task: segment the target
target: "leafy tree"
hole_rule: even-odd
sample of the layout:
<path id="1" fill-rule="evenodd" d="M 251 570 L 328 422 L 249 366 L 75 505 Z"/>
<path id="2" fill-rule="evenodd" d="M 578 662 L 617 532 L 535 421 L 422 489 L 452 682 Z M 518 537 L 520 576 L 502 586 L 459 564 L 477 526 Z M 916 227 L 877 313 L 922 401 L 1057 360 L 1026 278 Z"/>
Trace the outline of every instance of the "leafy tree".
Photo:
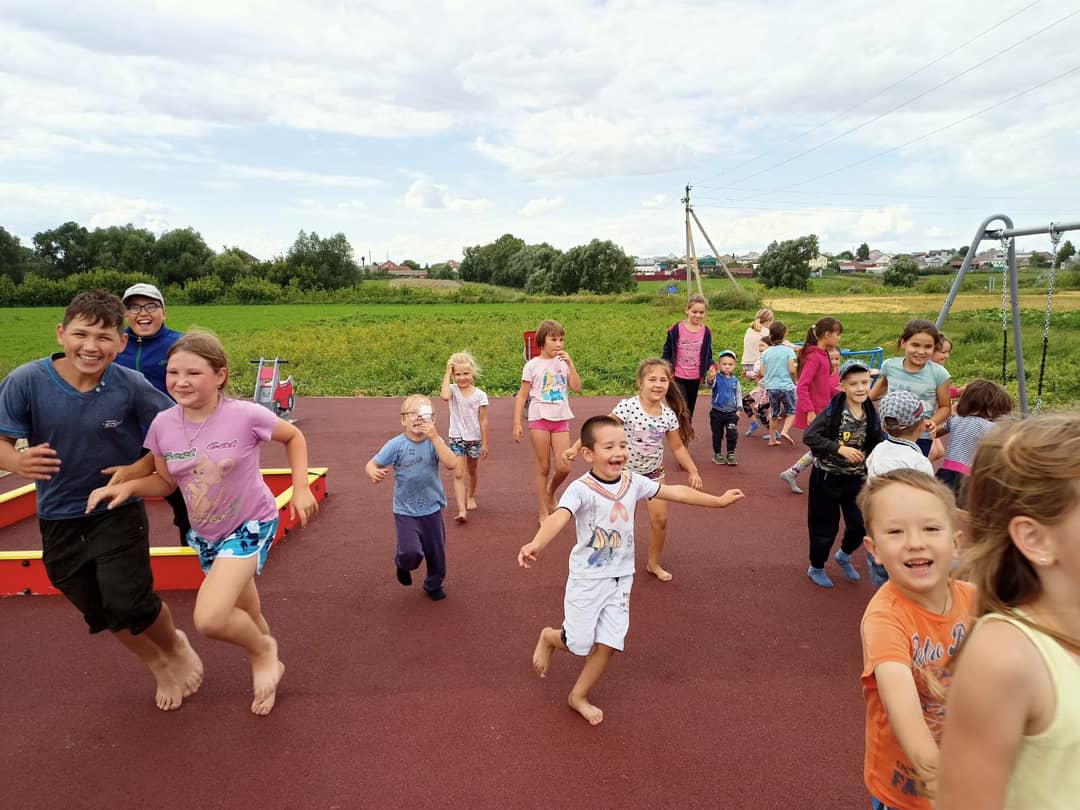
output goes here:
<path id="1" fill-rule="evenodd" d="M 857 249 L 856 254 L 857 261 L 862 261 L 864 262 L 869 260 L 870 249 L 867 243 L 863 242 Z"/>
<path id="2" fill-rule="evenodd" d="M 208 274 L 211 268 L 210 264 L 214 254 L 197 231 L 191 228 L 183 228 L 164 232 L 154 243 L 151 251 L 155 277 L 161 285 L 176 283 L 184 284 Z"/>
<path id="3" fill-rule="evenodd" d="M 401 262 L 402 266 L 408 267 L 414 271 L 420 271 L 421 269 L 420 265 L 415 261 L 410 259 L 406 259 Z"/>
<path id="4" fill-rule="evenodd" d="M 1039 269 L 1048 267 L 1049 265 L 1044 255 L 1038 252 L 1034 252 L 1029 256 L 1028 265 L 1033 268 Z"/>
<path id="5" fill-rule="evenodd" d="M 853 261 L 855 260 L 855 256 L 850 250 L 845 250 L 840 252 L 837 256 L 838 260 Z"/>
<path id="6" fill-rule="evenodd" d="M 1063 265 L 1076 254 L 1076 250 L 1071 241 L 1066 240 L 1058 251 L 1057 256 L 1057 261 L 1059 266 Z"/>
<path id="7" fill-rule="evenodd" d="M 42 260 L 41 274 L 48 278 L 59 279 L 76 273 L 89 271 L 93 265 L 93 258 L 89 231 L 71 220 L 53 229 L 40 232 L 33 236 L 34 254 Z"/>
<path id="8" fill-rule="evenodd" d="M 914 287 L 918 279 L 919 269 L 917 264 L 910 256 L 902 255 L 894 258 L 889 267 L 883 274 L 883 281 L 886 286 L 893 287 Z"/>
<path id="9" fill-rule="evenodd" d="M 0 274 L 0 307 L 7 307 L 14 306 L 17 302 L 17 289 L 15 281 L 9 276 L 4 274 Z"/>
<path id="10" fill-rule="evenodd" d="M 493 283 L 492 278 L 503 273 L 512 256 L 525 246 L 525 241 L 510 234 L 505 234 L 496 241 L 485 245 L 477 245 L 464 248 L 464 257 L 459 270 L 459 274 L 462 280 L 484 283 Z"/>
<path id="11" fill-rule="evenodd" d="M 818 239 L 814 234 L 778 243 L 774 240 L 760 257 L 758 275 L 764 285 L 769 288 L 782 287 L 803 290 L 807 289 L 810 272 L 809 263 L 818 253 Z"/>
<path id="12" fill-rule="evenodd" d="M 137 273 L 146 276 L 157 276 L 153 272 L 155 236 L 150 230 L 135 228 L 132 224 L 122 226 L 114 226 L 96 229 L 90 233 L 88 243 L 89 254 L 94 266 L 112 269 L 126 273 Z"/>
<path id="13" fill-rule="evenodd" d="M 572 248 L 556 258 L 551 267 L 551 292 L 558 294 L 571 294 L 580 291 L 599 293 L 616 293 L 634 289 L 636 285 L 633 275 L 633 260 L 619 247 L 609 240 L 594 239 L 589 244 Z"/>
<path id="14" fill-rule="evenodd" d="M 194 304 L 208 304 L 216 302 L 223 296 L 225 288 L 220 279 L 213 276 L 194 278 L 183 286 L 189 303 Z"/>
<path id="15" fill-rule="evenodd" d="M 458 277 L 456 272 L 447 262 L 441 262 L 430 266 L 428 270 L 428 277 L 434 279 L 455 279 Z"/>
<path id="16" fill-rule="evenodd" d="M 254 268 L 246 262 L 235 252 L 227 250 L 214 256 L 210 261 L 211 274 L 220 279 L 226 287 L 230 287 L 241 279 L 255 277 Z"/>
<path id="17" fill-rule="evenodd" d="M 528 277 L 535 272 L 550 271 L 554 262 L 561 252 L 547 243 L 524 246 L 511 257 L 505 268 L 494 274 L 491 279 L 491 284 L 519 288 L 525 288 Z"/>
<path id="18" fill-rule="evenodd" d="M 286 255 L 285 260 L 291 278 L 314 275 L 314 283 L 307 282 L 303 288 L 308 289 L 315 287 L 328 290 L 332 290 L 355 285 L 360 280 L 360 270 L 353 258 L 351 246 L 343 233 L 338 233 L 325 239 L 321 238 L 314 232 L 308 234 L 301 230 Z M 306 266 L 308 273 L 301 272 Z"/>
<path id="19" fill-rule="evenodd" d="M 7 277 L 14 283 L 18 284 L 28 270 L 28 260 L 32 254 L 29 249 L 21 245 L 19 238 L 9 232 L 4 228 L 0 226 L 0 278 Z"/>

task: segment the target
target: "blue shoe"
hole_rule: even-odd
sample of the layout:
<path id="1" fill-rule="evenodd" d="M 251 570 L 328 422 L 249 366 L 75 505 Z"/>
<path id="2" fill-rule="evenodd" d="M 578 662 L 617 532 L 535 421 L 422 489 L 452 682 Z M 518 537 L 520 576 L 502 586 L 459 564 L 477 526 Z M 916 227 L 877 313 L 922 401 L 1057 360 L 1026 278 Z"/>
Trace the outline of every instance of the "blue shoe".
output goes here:
<path id="1" fill-rule="evenodd" d="M 823 568 L 819 568 L 809 567 L 807 571 L 807 575 L 814 584 L 823 588 L 830 588 L 834 587 L 832 582 L 825 572 Z"/>
<path id="2" fill-rule="evenodd" d="M 760 423 L 756 420 L 752 420 L 751 424 L 745 434 L 747 436 L 751 436 L 760 428 Z"/>
<path id="3" fill-rule="evenodd" d="M 850 556 L 842 551 L 838 551 L 833 557 L 842 570 L 845 577 L 851 582 L 858 582 L 861 578 L 852 563 Z"/>
<path id="4" fill-rule="evenodd" d="M 876 587 L 879 587 L 889 580 L 889 576 L 887 571 L 882 565 L 878 564 L 873 556 L 868 553 L 867 556 L 868 567 L 872 584 Z"/>

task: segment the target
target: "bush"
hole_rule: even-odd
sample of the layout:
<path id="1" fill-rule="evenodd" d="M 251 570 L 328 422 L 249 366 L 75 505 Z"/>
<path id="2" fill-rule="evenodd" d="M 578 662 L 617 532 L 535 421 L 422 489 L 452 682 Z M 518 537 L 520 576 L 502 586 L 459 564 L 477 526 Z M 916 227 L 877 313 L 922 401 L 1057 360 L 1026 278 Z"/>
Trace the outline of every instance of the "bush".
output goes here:
<path id="1" fill-rule="evenodd" d="M 278 302 L 282 296 L 282 291 L 279 286 L 268 281 L 251 276 L 241 276 L 235 280 L 230 289 L 232 296 L 241 304 L 265 304 Z"/>
<path id="2" fill-rule="evenodd" d="M 184 288 L 189 304 L 208 304 L 218 302 L 224 294 L 224 286 L 220 279 L 215 276 L 211 275 L 188 281 Z"/>
<path id="3" fill-rule="evenodd" d="M 708 297 L 709 308 L 716 310 L 754 310 L 760 308 L 761 298 L 759 294 L 744 287 L 732 285 L 724 287 Z"/>

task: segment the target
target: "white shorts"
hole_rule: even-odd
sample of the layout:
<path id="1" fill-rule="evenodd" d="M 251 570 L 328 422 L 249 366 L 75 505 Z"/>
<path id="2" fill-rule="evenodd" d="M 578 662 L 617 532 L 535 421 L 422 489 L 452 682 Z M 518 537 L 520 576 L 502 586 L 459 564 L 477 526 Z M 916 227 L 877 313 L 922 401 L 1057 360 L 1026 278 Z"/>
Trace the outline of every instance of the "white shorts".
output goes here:
<path id="1" fill-rule="evenodd" d="M 587 656 L 595 644 L 600 643 L 619 651 L 623 650 L 625 637 L 629 627 L 629 600 L 633 582 L 633 574 L 624 576 L 593 579 L 569 577 L 567 581 L 564 602 L 563 638 L 568 650 L 575 655 Z"/>

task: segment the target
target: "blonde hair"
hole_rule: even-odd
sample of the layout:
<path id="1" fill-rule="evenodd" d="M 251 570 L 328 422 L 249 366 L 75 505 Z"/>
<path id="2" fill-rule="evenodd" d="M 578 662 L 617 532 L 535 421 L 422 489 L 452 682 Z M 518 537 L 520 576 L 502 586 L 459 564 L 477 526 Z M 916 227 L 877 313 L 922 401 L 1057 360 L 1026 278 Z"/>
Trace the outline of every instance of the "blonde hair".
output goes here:
<path id="1" fill-rule="evenodd" d="M 1035 415 L 1021 422 L 1003 424 L 982 439 L 977 450 L 967 491 L 970 545 L 964 560 L 964 570 L 978 589 L 977 616 L 998 612 L 1049 636 L 1076 653 L 1080 653 L 1080 641 L 1018 614 L 1017 609 L 1036 600 L 1043 592 L 1039 571 L 1015 546 L 1008 526 L 1015 517 L 1027 517 L 1045 526 L 1059 526 L 1080 503 L 1080 491 L 1076 483 L 1080 475 L 1080 414 L 1066 412 Z"/>
<path id="2" fill-rule="evenodd" d="M 220 339 L 210 331 L 196 328 L 187 332 L 170 347 L 167 357 L 171 358 L 175 353 L 185 352 L 198 356 L 205 360 L 215 374 L 223 369 L 226 376 L 220 388 L 223 392 L 228 382 L 228 358 Z"/>
<path id="3" fill-rule="evenodd" d="M 450 356 L 449 361 L 452 366 L 456 368 L 459 366 L 468 366 L 472 368 L 474 377 L 480 376 L 482 372 L 482 368 L 478 364 L 474 357 L 468 351 L 461 351 L 455 353 Z"/>
<path id="4" fill-rule="evenodd" d="M 405 398 L 402 403 L 400 413 L 403 418 L 408 413 L 417 409 L 420 405 L 424 404 L 431 405 L 431 401 L 429 397 L 421 394 L 414 394 Z"/>
<path id="5" fill-rule="evenodd" d="M 688 312 L 691 307 L 695 304 L 701 304 L 707 308 L 708 304 L 707 300 L 702 294 L 693 294 L 688 297 L 686 306 L 684 311 Z"/>
<path id="6" fill-rule="evenodd" d="M 774 321 L 774 314 L 772 310 L 768 308 L 762 308 L 757 313 L 751 327 L 753 329 L 760 332 L 763 327 L 764 323 Z"/>
<path id="7" fill-rule="evenodd" d="M 945 507 L 952 530 L 956 528 L 958 512 L 953 492 L 942 482 L 924 472 L 906 468 L 898 468 L 874 477 L 867 482 L 857 497 L 857 504 L 862 514 L 868 536 L 873 537 L 872 525 L 875 499 L 883 490 L 892 485 L 904 485 L 932 495 L 938 498 Z"/>

